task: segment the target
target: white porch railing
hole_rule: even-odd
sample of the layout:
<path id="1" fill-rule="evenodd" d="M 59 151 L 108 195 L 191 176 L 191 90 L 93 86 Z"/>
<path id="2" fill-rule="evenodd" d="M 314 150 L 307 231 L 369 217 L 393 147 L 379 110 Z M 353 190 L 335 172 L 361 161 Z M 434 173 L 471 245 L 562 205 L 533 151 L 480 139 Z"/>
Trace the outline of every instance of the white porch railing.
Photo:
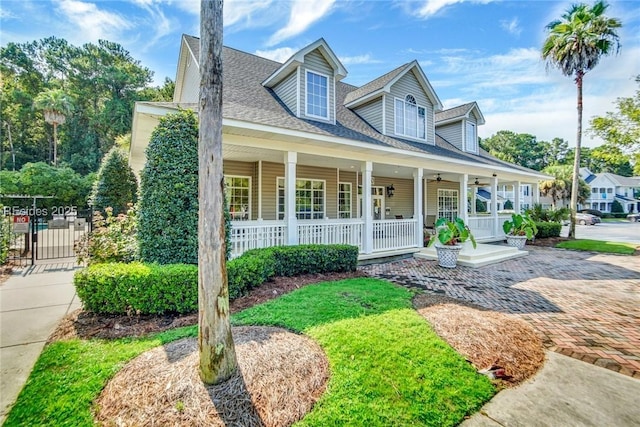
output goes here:
<path id="1" fill-rule="evenodd" d="M 373 252 L 384 251 L 388 251 L 413 247 L 417 247 L 416 236 L 416 231 L 417 221 L 414 219 L 404 219 L 400 220 L 381 220 L 373 221 Z"/>
<path id="2" fill-rule="evenodd" d="M 364 225 L 364 221 L 354 220 L 331 220 L 309 221 L 300 220 L 298 223 L 298 236 L 299 244 L 345 244 L 357 246 L 362 251 L 362 236 Z"/>
<path id="3" fill-rule="evenodd" d="M 502 227 L 505 220 L 511 219 L 511 214 L 502 214 L 498 215 L 497 228 L 494 233 L 494 217 L 490 215 L 474 216 L 470 216 L 468 219 L 468 225 L 473 234 L 476 239 L 502 239 L 506 237 Z"/>
<path id="4" fill-rule="evenodd" d="M 231 237 L 230 239 L 232 248 L 230 257 L 234 258 L 251 249 L 262 248 L 276 246 L 281 246 L 286 244 L 286 234 L 287 228 L 285 223 L 281 221 L 233 221 L 231 228 Z"/>

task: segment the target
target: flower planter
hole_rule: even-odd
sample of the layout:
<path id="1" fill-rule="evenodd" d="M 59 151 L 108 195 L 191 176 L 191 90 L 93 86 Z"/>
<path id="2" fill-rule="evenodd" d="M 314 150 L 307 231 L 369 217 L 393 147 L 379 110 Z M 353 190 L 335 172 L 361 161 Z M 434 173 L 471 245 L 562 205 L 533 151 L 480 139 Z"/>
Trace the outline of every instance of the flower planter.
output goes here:
<path id="1" fill-rule="evenodd" d="M 506 237 L 508 246 L 512 246 L 515 247 L 519 250 L 523 250 L 525 246 L 527 240 L 527 236 L 511 235 L 507 235 Z"/>
<path id="2" fill-rule="evenodd" d="M 461 245 L 444 245 L 436 244 L 435 246 L 438 257 L 438 265 L 445 268 L 455 268 L 457 265 L 457 261 L 460 250 L 464 247 Z"/>

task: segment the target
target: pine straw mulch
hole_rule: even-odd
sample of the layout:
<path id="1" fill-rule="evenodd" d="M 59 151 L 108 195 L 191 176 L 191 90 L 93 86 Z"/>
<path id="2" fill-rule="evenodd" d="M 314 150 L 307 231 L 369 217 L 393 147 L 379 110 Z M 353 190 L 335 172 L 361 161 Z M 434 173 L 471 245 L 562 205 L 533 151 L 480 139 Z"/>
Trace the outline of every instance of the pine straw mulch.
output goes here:
<path id="1" fill-rule="evenodd" d="M 519 384 L 537 372 L 543 364 L 545 358 L 542 340 L 528 323 L 512 316 L 487 310 L 470 304 L 465 304 L 451 298 L 438 295 L 420 294 L 414 298 L 413 303 L 418 312 L 431 324 L 437 334 L 450 344 L 457 352 L 461 354 L 479 371 L 493 377 L 497 372 L 502 386 L 511 387 Z"/>
<path id="2" fill-rule="evenodd" d="M 139 426 L 288 426 L 299 420 L 309 411 L 324 392 L 329 375 L 328 362 L 321 348 L 309 338 L 274 327 L 238 327 L 232 329 L 239 368 L 229 380 L 214 386 L 205 386 L 198 375 L 198 344 L 195 338 L 178 340 L 144 353 L 131 361 L 109 382 L 96 402 L 97 412 L 96 420 L 104 425 Z"/>

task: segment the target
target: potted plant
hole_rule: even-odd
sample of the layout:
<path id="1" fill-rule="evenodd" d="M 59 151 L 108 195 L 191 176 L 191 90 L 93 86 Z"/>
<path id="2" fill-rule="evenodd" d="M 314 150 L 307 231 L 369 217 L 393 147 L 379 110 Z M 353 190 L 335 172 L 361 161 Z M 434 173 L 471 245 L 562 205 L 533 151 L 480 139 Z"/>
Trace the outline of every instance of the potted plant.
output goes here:
<path id="1" fill-rule="evenodd" d="M 538 231 L 535 222 L 526 214 L 512 214 L 511 220 L 506 220 L 503 224 L 503 231 L 505 232 L 508 245 L 513 246 L 520 250 L 524 248 L 526 241 L 533 238 Z"/>
<path id="2" fill-rule="evenodd" d="M 438 263 L 441 267 L 450 268 L 456 268 L 458 255 L 463 246 L 461 244 L 470 239 L 474 249 L 476 248 L 476 241 L 469 228 L 461 218 L 457 217 L 454 221 L 444 218 L 439 218 L 435 223 L 437 239 L 432 237 L 429 242 L 429 246 L 433 245 L 437 240 L 436 251 L 438 255 Z"/>

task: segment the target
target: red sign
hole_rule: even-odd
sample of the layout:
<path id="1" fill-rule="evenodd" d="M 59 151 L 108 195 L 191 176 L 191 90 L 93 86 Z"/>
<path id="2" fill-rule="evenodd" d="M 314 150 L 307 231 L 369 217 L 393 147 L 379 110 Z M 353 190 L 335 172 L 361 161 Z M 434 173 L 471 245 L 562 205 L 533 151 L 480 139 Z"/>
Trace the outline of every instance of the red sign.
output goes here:
<path id="1" fill-rule="evenodd" d="M 29 222 L 29 216 L 27 215 L 15 215 L 13 218 L 13 222 L 17 224 L 28 224 Z"/>
<path id="2" fill-rule="evenodd" d="M 28 233 L 29 231 L 29 219 L 30 219 L 28 215 L 14 215 L 13 220 L 13 229 L 14 233 Z"/>

